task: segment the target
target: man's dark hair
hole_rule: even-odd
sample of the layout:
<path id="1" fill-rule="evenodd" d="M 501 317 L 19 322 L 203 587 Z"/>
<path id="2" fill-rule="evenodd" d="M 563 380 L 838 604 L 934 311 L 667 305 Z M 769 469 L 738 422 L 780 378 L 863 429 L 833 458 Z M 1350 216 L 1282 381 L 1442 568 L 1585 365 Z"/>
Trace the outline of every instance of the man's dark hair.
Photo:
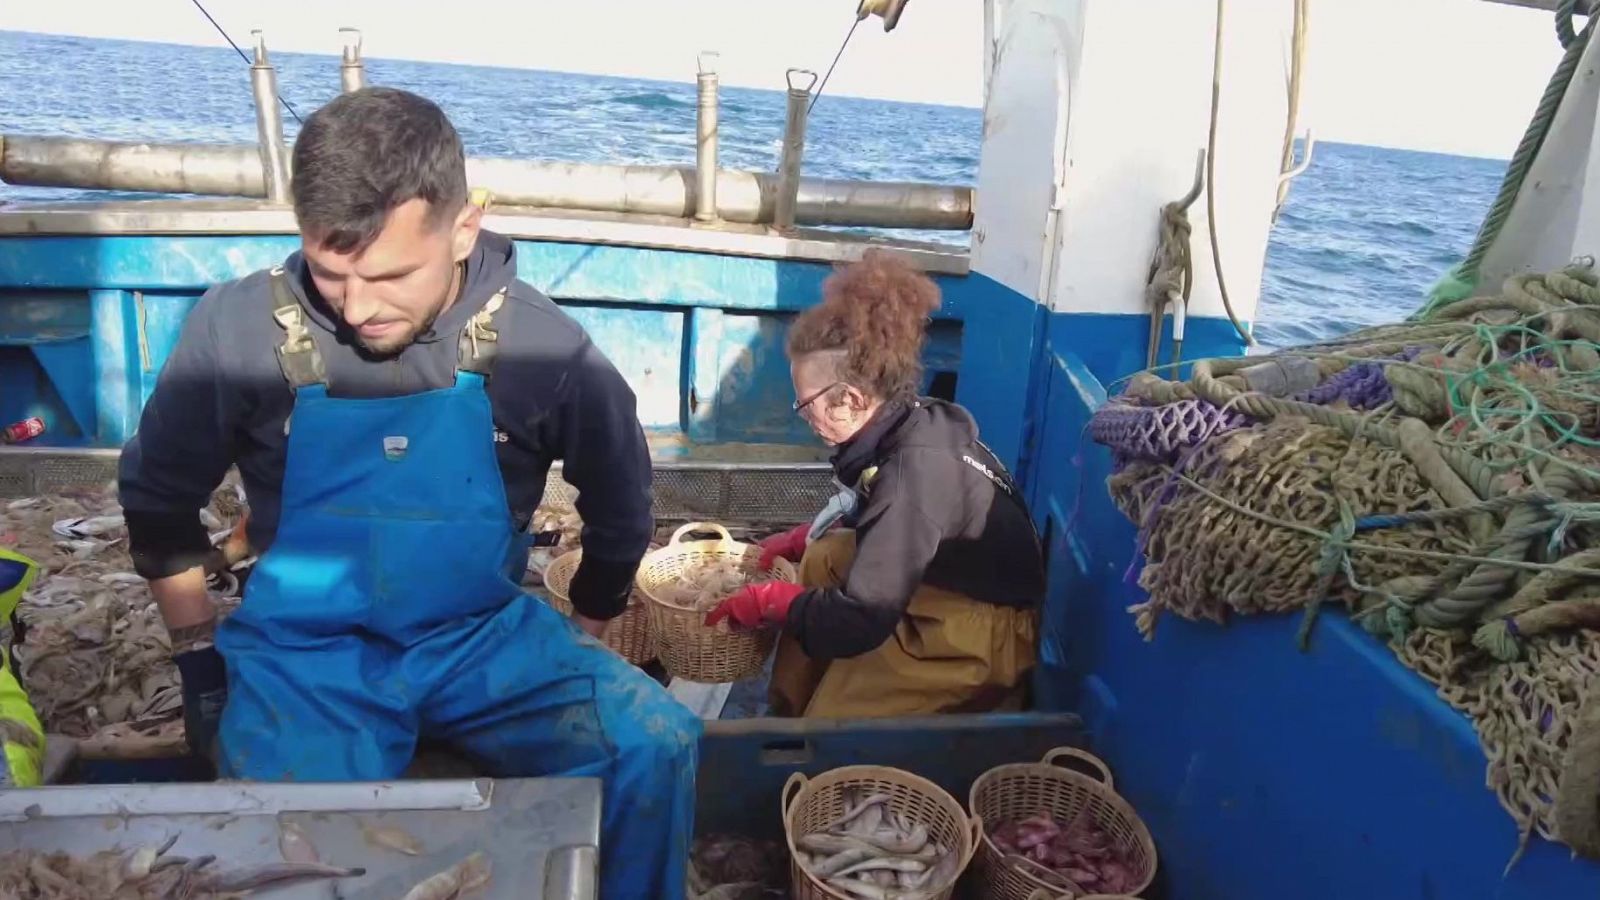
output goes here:
<path id="1" fill-rule="evenodd" d="M 428 202 L 430 225 L 459 212 L 468 195 L 463 145 L 453 125 L 437 105 L 416 94 L 388 87 L 369 87 L 340 95 L 308 117 L 293 147 L 291 190 L 294 209 L 301 231 L 335 252 L 346 253 L 362 249 L 378 237 L 390 211 L 417 197 Z"/>

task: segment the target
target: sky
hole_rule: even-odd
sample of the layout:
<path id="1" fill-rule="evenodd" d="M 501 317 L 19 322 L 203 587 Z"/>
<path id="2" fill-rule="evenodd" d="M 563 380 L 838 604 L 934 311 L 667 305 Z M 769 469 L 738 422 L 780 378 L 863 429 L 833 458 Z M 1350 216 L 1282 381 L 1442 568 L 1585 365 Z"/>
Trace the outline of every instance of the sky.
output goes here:
<path id="1" fill-rule="evenodd" d="M 697 50 L 716 49 L 723 84 L 781 89 L 789 65 L 824 71 L 853 19 L 857 0 L 452 0 L 200 0 L 232 37 L 244 45 L 252 28 L 263 28 L 270 49 L 338 53 L 340 25 L 361 28 L 368 56 L 482 64 L 681 81 L 693 80 Z M 1311 0 L 1310 47 L 1301 119 L 1323 140 L 1504 158 L 1510 155 L 1560 54 L 1550 13 L 1481 0 Z M 977 107 L 982 99 L 983 0 L 914 0 L 894 32 L 885 35 L 877 18 L 861 24 L 830 82 L 827 93 Z M 0 0 L 0 29 L 215 46 L 227 46 L 190 0 L 81 0 L 55 3 Z M 1291 0 L 1230 0 L 1227 16 L 1248 15 L 1252 5 L 1284 6 Z"/>

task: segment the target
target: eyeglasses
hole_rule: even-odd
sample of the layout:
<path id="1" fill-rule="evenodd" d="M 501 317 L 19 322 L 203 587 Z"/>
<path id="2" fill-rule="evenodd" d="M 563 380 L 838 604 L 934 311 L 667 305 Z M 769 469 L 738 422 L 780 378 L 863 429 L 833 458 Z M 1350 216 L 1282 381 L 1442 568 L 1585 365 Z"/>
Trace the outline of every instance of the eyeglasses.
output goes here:
<path id="1" fill-rule="evenodd" d="M 827 393 L 835 388 L 847 384 L 843 381 L 835 381 L 824 388 L 816 392 L 804 400 L 795 402 L 792 407 L 794 412 L 801 414 L 813 403 Z"/>

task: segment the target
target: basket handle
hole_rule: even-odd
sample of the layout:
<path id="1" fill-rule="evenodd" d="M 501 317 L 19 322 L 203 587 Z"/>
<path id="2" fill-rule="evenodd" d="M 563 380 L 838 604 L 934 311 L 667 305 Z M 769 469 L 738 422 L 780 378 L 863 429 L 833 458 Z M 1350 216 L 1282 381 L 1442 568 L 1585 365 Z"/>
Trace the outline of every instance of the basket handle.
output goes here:
<path id="1" fill-rule="evenodd" d="M 794 772 L 787 779 L 780 795 L 780 808 L 781 818 L 786 830 L 788 829 L 789 811 L 797 794 L 809 783 L 809 779 L 802 773 Z"/>
<path id="2" fill-rule="evenodd" d="M 718 534 L 723 542 L 732 542 L 733 538 L 728 530 L 720 524 L 707 522 L 691 522 L 682 526 L 674 532 L 668 543 L 669 546 L 679 544 L 685 535 L 699 531 L 710 531 Z"/>
<path id="3" fill-rule="evenodd" d="M 962 872 L 966 869 L 984 837 L 985 832 L 982 817 L 975 815 L 969 818 L 968 826 L 971 833 L 966 858 L 962 860 Z"/>
<path id="4" fill-rule="evenodd" d="M 1097 775 L 1107 788 L 1114 788 L 1114 782 L 1112 774 L 1106 764 L 1098 757 L 1088 752 L 1072 747 L 1063 746 L 1051 750 L 1044 755 L 1041 762 L 1047 765 L 1059 765 L 1062 758 L 1070 758 L 1083 762 L 1093 770 L 1092 774 Z"/>

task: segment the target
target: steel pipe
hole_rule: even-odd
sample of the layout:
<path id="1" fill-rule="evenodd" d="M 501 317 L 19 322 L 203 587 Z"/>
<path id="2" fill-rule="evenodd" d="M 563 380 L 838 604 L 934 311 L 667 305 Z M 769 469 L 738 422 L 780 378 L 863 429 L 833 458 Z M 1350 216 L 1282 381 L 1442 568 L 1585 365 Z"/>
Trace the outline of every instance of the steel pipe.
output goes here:
<path id="1" fill-rule="evenodd" d="M 257 116 L 260 162 L 264 175 L 266 197 L 274 203 L 288 203 L 290 180 L 287 151 L 285 147 L 275 71 L 269 62 L 262 32 L 254 29 L 251 34 L 255 38 L 254 57 L 250 70 L 252 90 Z"/>
<path id="2" fill-rule="evenodd" d="M 697 139 L 695 219 L 702 222 L 715 222 L 718 217 L 716 189 L 718 166 L 718 76 L 714 66 L 718 55 L 714 50 L 700 53 L 697 80 Z"/>
<path id="3" fill-rule="evenodd" d="M 17 185 L 266 198 L 265 175 L 258 148 L 250 145 L 161 144 L 102 141 L 95 139 L 0 135 L 0 181 Z M 483 158 L 467 159 L 469 183 L 491 190 L 497 205 L 657 215 L 690 219 L 697 209 L 697 173 L 693 167 L 633 166 Z M 974 191 L 969 186 L 799 178 L 793 204 L 796 224 L 961 231 L 972 226 Z M 780 179 L 772 174 L 719 169 L 715 183 L 719 218 L 744 225 L 775 222 Z"/>
<path id="4" fill-rule="evenodd" d="M 158 144 L 103 141 L 92 139 L 8 135 L 0 147 L 0 180 L 16 185 L 162 193 L 179 193 L 266 198 L 265 176 L 258 147 L 252 145 Z"/>
<path id="5" fill-rule="evenodd" d="M 777 194 L 773 224 L 779 230 L 791 230 L 798 221 L 798 201 L 807 117 L 810 105 L 811 90 L 816 84 L 818 75 L 808 70 L 791 68 L 785 73 L 788 86 L 785 130 L 778 172 Z M 796 87 L 796 75 L 810 75 L 810 81 L 803 87 Z"/>
<path id="6" fill-rule="evenodd" d="M 365 86 L 364 64 L 362 58 L 362 36 L 358 28 L 341 27 L 339 31 L 343 40 L 343 47 L 340 73 L 342 92 L 354 92 Z"/>

